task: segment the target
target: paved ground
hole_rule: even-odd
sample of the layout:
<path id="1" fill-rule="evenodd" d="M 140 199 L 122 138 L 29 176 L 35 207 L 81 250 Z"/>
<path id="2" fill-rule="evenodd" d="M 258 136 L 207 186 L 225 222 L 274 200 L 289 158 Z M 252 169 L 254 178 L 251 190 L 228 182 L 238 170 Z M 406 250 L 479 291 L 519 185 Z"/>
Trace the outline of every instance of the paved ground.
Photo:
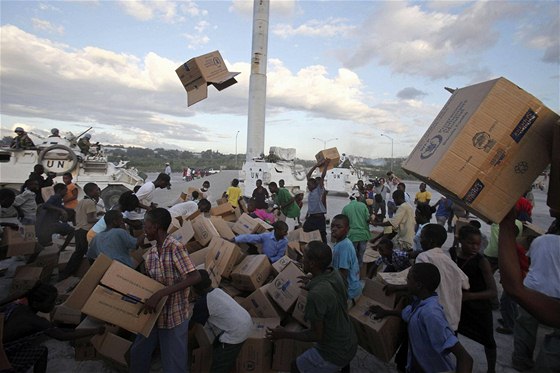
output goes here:
<path id="1" fill-rule="evenodd" d="M 51 340 L 46 343 L 49 349 L 49 359 L 48 372 L 78 372 L 82 373 L 113 372 L 123 371 L 123 369 L 114 364 L 103 361 L 88 361 L 78 362 L 74 360 L 74 350 L 68 343 Z M 383 363 L 368 353 L 360 349 L 351 366 L 353 372 L 361 373 L 370 372 L 397 372 L 393 363 Z M 173 174 L 171 190 L 157 190 L 154 201 L 162 206 L 170 205 L 187 186 L 201 187 L 203 179 L 185 183 L 179 174 Z M 498 372 L 515 372 L 511 366 L 511 358 L 513 337 L 494 333 L 498 347 Z M 533 213 L 534 224 L 547 229 L 552 220 L 548 214 L 548 209 L 545 204 L 546 194 L 538 190 L 534 191 L 536 204 Z M 218 198 L 237 174 L 233 171 L 224 171 L 204 179 L 211 182 L 211 195 L 214 199 Z M 486 372 L 486 364 L 483 347 L 468 339 L 460 336 L 460 340 L 475 360 L 474 372 Z M 7 294 L 9 289 L 15 268 L 23 263 L 12 258 L 0 262 L 0 269 L 9 267 L 8 271 L 0 280 L 0 294 Z M 328 219 L 340 212 L 348 200 L 346 196 L 328 194 Z M 408 181 L 406 183 L 408 192 L 413 196 L 418 190 L 418 182 Z M 541 326 L 537 348 L 537 352 L 544 335 L 550 330 Z M 152 366 L 152 372 L 162 372 L 161 367 L 157 361 Z M 433 193 L 432 202 L 438 201 L 440 194 L 434 191 L 429 190 Z M 489 234 L 489 226 L 483 222 L 482 227 L 483 232 Z M 494 320 L 495 324 L 500 312 L 494 310 Z M 452 245 L 452 238 L 450 233 L 446 246 Z M 499 279 L 499 273 L 496 273 L 496 280 L 500 292 Z M 156 174 L 149 174 L 148 180 L 153 180 Z"/>

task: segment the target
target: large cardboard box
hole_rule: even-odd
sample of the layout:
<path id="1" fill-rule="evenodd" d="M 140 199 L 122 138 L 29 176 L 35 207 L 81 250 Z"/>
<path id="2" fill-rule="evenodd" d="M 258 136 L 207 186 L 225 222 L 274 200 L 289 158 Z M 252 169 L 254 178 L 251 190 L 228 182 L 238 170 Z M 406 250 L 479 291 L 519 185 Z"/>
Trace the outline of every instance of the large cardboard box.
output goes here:
<path id="1" fill-rule="evenodd" d="M 196 322 L 193 328 L 193 332 L 197 342 L 200 347 L 211 347 L 216 337 L 212 329 L 208 323 L 204 326 Z"/>
<path id="2" fill-rule="evenodd" d="M 274 343 L 266 338 L 266 328 L 274 328 L 280 325 L 280 320 L 273 318 L 253 318 L 253 331 L 249 338 L 246 340 L 238 357 L 237 362 L 237 373 L 271 372 L 273 344 Z"/>
<path id="3" fill-rule="evenodd" d="M 115 362 L 121 365 L 127 366 L 127 362 L 125 356 L 132 345 L 133 342 L 119 336 L 108 331 L 101 335 L 96 335 L 91 338 L 91 342 L 98 354 Z"/>
<path id="4" fill-rule="evenodd" d="M 210 213 L 213 216 L 223 216 L 228 215 L 235 214 L 234 209 L 234 208 L 229 202 L 225 202 L 227 203 L 221 204 L 211 208 Z"/>
<path id="5" fill-rule="evenodd" d="M 252 317 L 267 318 L 274 318 L 283 319 L 285 313 L 277 306 L 268 293 L 267 287 L 272 286 L 271 282 L 257 289 L 241 302 L 241 306 L 247 310 Z"/>
<path id="6" fill-rule="evenodd" d="M 214 51 L 207 54 L 197 57 L 191 59 L 177 68 L 176 72 L 182 84 L 187 92 L 188 98 L 188 107 L 206 98 L 208 94 L 208 85 L 214 85 L 220 91 L 238 82 L 234 78 L 240 72 L 229 72 L 223 59 L 219 51 Z"/>
<path id="7" fill-rule="evenodd" d="M 207 347 L 201 347 L 196 349 L 192 351 L 191 367 L 190 371 L 194 373 L 206 373 L 210 372 L 212 361 L 212 354 L 213 346 Z"/>
<path id="8" fill-rule="evenodd" d="M 288 312 L 295 303 L 301 291 L 299 280 L 299 277 L 305 274 L 293 263 L 289 263 L 278 275 L 272 282 L 273 286 L 267 288 L 268 292 L 272 298 L 280 307 L 284 311 Z"/>
<path id="9" fill-rule="evenodd" d="M 17 267 L 15 272 L 10 291 L 11 291 L 11 294 L 22 294 L 26 292 L 32 288 L 38 281 L 42 279 L 45 269 L 41 267 L 37 267 L 32 265 L 26 265 Z"/>
<path id="10" fill-rule="evenodd" d="M 194 230 L 194 237 L 201 245 L 205 246 L 209 244 L 213 237 L 218 237 L 220 236 L 218 232 L 212 223 L 210 219 L 200 215 L 191 221 L 192 222 L 192 226 Z"/>
<path id="11" fill-rule="evenodd" d="M 410 267 L 400 272 L 377 272 L 377 279 L 384 285 L 388 284 L 395 285 L 406 285 L 407 283 L 406 279 L 409 271 L 411 267 Z"/>
<path id="12" fill-rule="evenodd" d="M 271 263 L 266 255 L 261 254 L 259 255 L 250 255 L 245 257 L 235 268 L 231 274 L 232 282 L 234 286 L 241 290 L 248 291 L 253 291 L 263 285 L 270 274 L 271 270 Z"/>
<path id="13" fill-rule="evenodd" d="M 235 234 L 233 232 L 231 228 L 228 224 L 222 217 L 212 216 L 210 219 L 212 223 L 218 232 L 221 237 L 227 240 L 231 240 L 235 238 Z"/>
<path id="14" fill-rule="evenodd" d="M 330 160 L 329 164 L 327 168 L 329 170 L 338 166 L 340 162 L 340 155 L 336 147 L 332 147 L 334 148 L 330 148 L 322 150 L 315 155 L 317 162 L 318 163 L 328 158 Z M 320 171 L 322 172 L 324 167 L 319 167 Z"/>
<path id="15" fill-rule="evenodd" d="M 319 229 L 311 232 L 304 232 L 303 228 L 299 228 L 289 232 L 289 233 L 287 237 L 289 242 L 293 242 L 294 241 L 304 243 L 308 243 L 312 241 L 320 241 L 322 240 Z"/>
<path id="16" fill-rule="evenodd" d="M 163 298 L 157 308 L 157 312 L 150 314 L 139 313 L 144 303 L 152 294 L 164 287 L 162 284 L 136 271 L 117 261 L 112 261 L 104 255 L 100 255 L 67 300 L 66 305 L 93 317 L 121 327 L 132 332 L 148 336 L 158 317 L 168 297 Z"/>
<path id="17" fill-rule="evenodd" d="M 82 313 L 78 310 L 68 307 L 63 303 L 63 304 L 56 306 L 52 318 L 54 323 L 58 323 L 72 325 L 76 325 L 80 324 L 81 320 Z"/>
<path id="18" fill-rule="evenodd" d="M 381 304 L 364 296 L 362 296 L 358 301 L 356 305 L 349 310 L 349 315 L 355 327 L 358 338 L 359 345 L 367 351 L 371 353 L 381 360 L 387 362 L 392 358 L 400 344 L 402 337 L 403 326 L 400 317 L 386 317 L 382 319 L 375 319 L 373 314 L 369 310 L 370 306 L 377 305 L 386 308 Z"/>
<path id="19" fill-rule="evenodd" d="M 202 264 L 204 265 L 206 261 L 207 256 L 210 250 L 208 247 L 206 247 L 189 254 L 191 261 L 195 266 L 195 267 L 200 265 Z"/>
<path id="20" fill-rule="evenodd" d="M 209 250 L 205 262 L 205 268 L 209 274 L 214 274 L 218 276 L 229 278 L 241 255 L 239 247 L 235 244 L 218 237 L 214 237 L 208 246 Z M 221 278 L 212 286 L 217 287 L 221 279 Z"/>
<path id="21" fill-rule="evenodd" d="M 239 218 L 232 228 L 233 232 L 237 234 L 254 234 L 263 233 L 273 229 L 273 227 L 259 218 L 253 218 L 244 212 Z"/>
<path id="22" fill-rule="evenodd" d="M 305 307 L 306 307 L 308 291 L 302 289 L 298 297 L 293 311 L 292 312 L 292 317 L 297 321 L 303 325 L 307 327 L 311 326 L 309 322 L 305 319 Z"/>
<path id="23" fill-rule="evenodd" d="M 291 262 L 293 262 L 293 258 L 292 260 L 288 255 L 286 255 L 281 258 L 272 264 L 274 274 L 278 274 L 279 273 Z"/>
<path id="24" fill-rule="evenodd" d="M 178 240 L 180 242 L 184 245 L 186 245 L 195 235 L 194 229 L 191 221 L 188 220 L 183 222 L 183 225 L 172 233 L 171 232 L 171 236 Z"/>
<path id="25" fill-rule="evenodd" d="M 301 354 L 313 346 L 313 342 L 304 342 L 291 339 L 281 339 L 276 341 L 275 340 L 272 364 L 272 369 L 276 371 L 291 371 L 291 363 Z M 299 332 L 304 330 L 304 328 L 296 322 L 289 322 L 285 327 L 286 330 L 294 332 Z"/>
<path id="26" fill-rule="evenodd" d="M 31 225 L 24 226 L 20 226 L 19 230 L 16 230 L 9 227 L 5 227 L 3 232 L 2 245 L 8 246 L 6 255 L 7 257 L 33 254 L 35 252 L 37 241 L 35 234 L 35 226 Z"/>
<path id="27" fill-rule="evenodd" d="M 431 125 L 402 167 L 406 172 L 415 176 L 486 221 L 499 223 L 536 178 L 550 162 L 554 126 L 559 116 L 534 97 L 506 79 L 500 78 L 456 90 Z"/>
<path id="28" fill-rule="evenodd" d="M 394 309 L 397 303 L 397 298 L 396 294 L 386 295 L 383 289 L 385 285 L 379 279 L 376 278 L 372 279 L 365 279 L 362 295 L 371 299 L 383 305 L 387 309 Z"/>

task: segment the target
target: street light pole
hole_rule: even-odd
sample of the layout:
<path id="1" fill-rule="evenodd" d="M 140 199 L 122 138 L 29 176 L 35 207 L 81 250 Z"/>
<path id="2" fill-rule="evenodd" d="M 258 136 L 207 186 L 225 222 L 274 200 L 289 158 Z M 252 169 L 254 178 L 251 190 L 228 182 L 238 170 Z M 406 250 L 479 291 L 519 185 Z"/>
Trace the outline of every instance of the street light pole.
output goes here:
<path id="1" fill-rule="evenodd" d="M 338 138 L 333 138 L 325 140 L 322 140 L 324 139 L 314 137 L 313 139 L 318 141 L 323 142 L 323 149 L 326 149 L 326 145 L 328 142 L 338 140 Z"/>
<path id="2" fill-rule="evenodd" d="M 238 140 L 237 142 L 238 136 L 240 131 L 237 131 L 235 139 L 235 166 L 237 170 L 238 164 L 237 160 L 238 158 L 238 147 L 237 149 Z"/>
<path id="3" fill-rule="evenodd" d="M 382 134 L 380 135 L 386 137 L 391 140 L 391 162 L 390 171 L 393 171 L 393 161 L 394 157 L 393 154 L 394 146 L 393 148 L 394 143 L 394 139 L 391 137 L 385 134 Z"/>

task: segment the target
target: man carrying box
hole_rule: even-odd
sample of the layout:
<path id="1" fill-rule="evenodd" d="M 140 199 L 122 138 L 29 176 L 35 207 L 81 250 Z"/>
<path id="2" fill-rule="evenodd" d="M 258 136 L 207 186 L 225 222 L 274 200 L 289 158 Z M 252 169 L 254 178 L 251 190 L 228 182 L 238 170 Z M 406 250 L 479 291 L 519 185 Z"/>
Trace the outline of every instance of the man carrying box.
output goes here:
<path id="1" fill-rule="evenodd" d="M 323 161 L 318 163 L 311 168 L 307 174 L 307 187 L 309 191 L 308 198 L 308 212 L 303 226 L 304 232 L 310 232 L 316 230 L 320 231 L 323 243 L 327 243 L 326 226 L 326 221 L 325 217 L 326 211 L 326 207 L 323 201 L 323 194 L 325 191 L 324 184 L 324 180 L 330 161 L 328 158 Z M 323 166 L 323 170 L 321 175 L 318 179 L 311 176 L 316 168 Z"/>
<path id="2" fill-rule="evenodd" d="M 292 372 L 313 372 L 322 373 L 337 372 L 348 365 L 355 355 L 357 350 L 357 337 L 347 311 L 347 291 L 340 274 L 330 266 L 332 261 L 332 252 L 329 246 L 318 241 L 311 241 L 305 249 L 303 258 L 304 272 L 312 274 L 307 287 L 309 291 L 305 311 L 305 319 L 311 323 L 311 328 L 303 331 L 289 331 L 282 327 L 267 330 L 267 338 L 274 340 L 281 339 L 295 339 L 301 341 L 316 342 L 316 345 L 303 353 L 292 364 Z"/>
<path id="3" fill-rule="evenodd" d="M 156 208 L 147 212 L 144 219 L 144 229 L 147 239 L 158 243 L 148 251 L 145 265 L 148 276 L 167 286 L 153 294 L 145 303 L 143 308 L 144 312 L 153 313 L 162 299 L 167 296 L 167 300 L 158 319 L 157 324 L 147 338 L 139 334 L 130 350 L 130 373 L 149 372 L 152 354 L 159 342 L 161 353 L 162 364 L 164 372 L 188 372 L 187 360 L 188 352 L 187 346 L 189 317 L 188 305 L 189 287 L 196 284 L 200 281 L 200 275 L 191 261 L 186 249 L 182 244 L 167 233 L 171 220 L 171 214 L 164 208 Z"/>

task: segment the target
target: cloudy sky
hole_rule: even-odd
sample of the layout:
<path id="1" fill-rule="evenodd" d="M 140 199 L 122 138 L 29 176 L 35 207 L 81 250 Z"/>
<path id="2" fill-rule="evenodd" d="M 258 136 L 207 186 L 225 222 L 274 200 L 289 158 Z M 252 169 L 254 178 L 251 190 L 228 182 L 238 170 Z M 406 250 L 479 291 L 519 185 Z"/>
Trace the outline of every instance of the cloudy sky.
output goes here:
<path id="1" fill-rule="evenodd" d="M 345 153 L 370 157 L 391 156 L 391 142 L 382 133 L 394 138 L 394 155 L 407 156 L 449 97 L 444 87 L 460 87 L 504 76 L 537 97 L 558 113 L 560 105 L 560 3 L 556 1 L 319 1 L 271 0 L 269 35 L 266 135 L 265 146 L 296 147 L 299 157 L 310 159 L 323 145 L 321 138 Z M 92 126 L 93 140 L 105 143 L 185 149 L 195 151 L 212 149 L 227 153 L 235 152 L 237 130 L 239 152 L 245 152 L 252 27 L 252 1 L 38 1 L 2 1 L 0 5 L 1 34 L 0 75 L 1 120 L 2 135 L 11 135 L 16 125 L 45 136 L 52 126 L 76 134 Z M 175 72 L 177 67 L 189 59 L 219 49 L 230 70 L 240 72 L 237 84 L 220 92 L 210 86 L 208 99 L 187 108 L 187 95 Z"/>

